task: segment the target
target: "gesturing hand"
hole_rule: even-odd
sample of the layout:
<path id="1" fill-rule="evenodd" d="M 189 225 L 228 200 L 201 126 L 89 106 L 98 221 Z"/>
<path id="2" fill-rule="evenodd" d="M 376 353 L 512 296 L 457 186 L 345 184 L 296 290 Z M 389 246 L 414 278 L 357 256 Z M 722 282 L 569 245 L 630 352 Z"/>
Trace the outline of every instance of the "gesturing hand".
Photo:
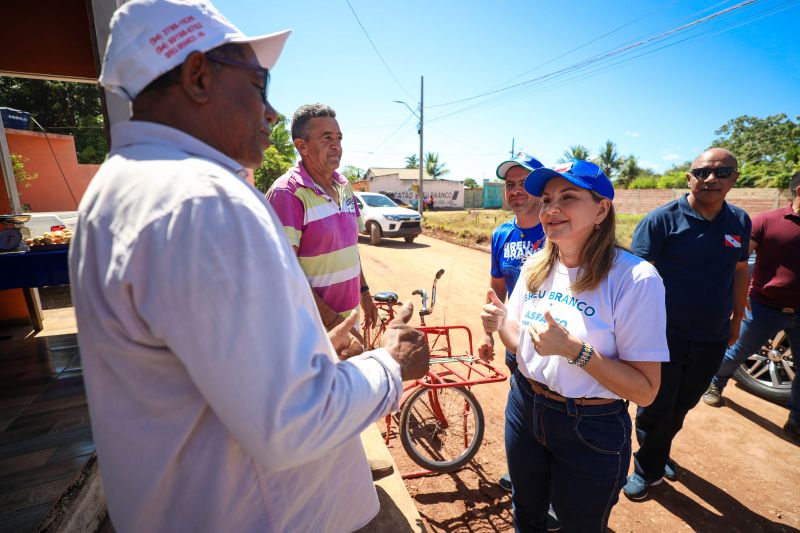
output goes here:
<path id="1" fill-rule="evenodd" d="M 388 324 L 383 336 L 382 345 L 398 363 L 401 368 L 401 376 L 403 380 L 417 379 L 423 377 L 428 371 L 430 358 L 429 349 L 425 335 L 407 324 L 413 315 L 413 305 L 411 301 L 407 301 L 399 311 L 396 317 Z"/>
<path id="2" fill-rule="evenodd" d="M 495 355 L 494 348 L 494 340 L 491 334 L 487 333 L 484 337 L 478 349 L 478 354 L 481 360 L 489 363 L 493 360 Z"/>
<path id="3" fill-rule="evenodd" d="M 536 351 L 540 356 L 561 355 L 573 361 L 579 355 L 582 347 L 582 342 L 569 333 L 562 325 L 555 321 L 549 310 L 544 312 L 545 324 L 531 325 L 528 330 L 529 335 Z"/>
<path id="4" fill-rule="evenodd" d="M 328 336 L 335 350 L 338 357 L 343 359 L 357 354 L 355 353 L 350 353 L 351 344 L 355 339 L 351 336 L 351 331 L 357 323 L 359 315 L 356 309 L 351 314 L 334 327 L 328 332 Z"/>
<path id="5" fill-rule="evenodd" d="M 481 314 L 484 330 L 487 333 L 498 331 L 502 328 L 506 315 L 506 308 L 493 289 L 489 289 L 487 296 L 488 303 L 484 306 Z"/>

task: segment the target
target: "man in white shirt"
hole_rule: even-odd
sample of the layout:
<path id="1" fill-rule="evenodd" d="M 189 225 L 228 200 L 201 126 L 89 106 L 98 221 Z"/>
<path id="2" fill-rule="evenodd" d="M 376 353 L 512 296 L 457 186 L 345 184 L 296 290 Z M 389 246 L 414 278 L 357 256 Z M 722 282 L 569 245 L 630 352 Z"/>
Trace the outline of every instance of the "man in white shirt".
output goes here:
<path id="1" fill-rule="evenodd" d="M 260 165 L 277 112 L 266 102 L 267 82 L 289 32 L 248 39 L 205 1 L 135 0 L 122 6 L 114 15 L 100 83 L 133 100 L 133 120 L 113 125 L 111 152 L 81 200 L 79 221 L 70 256 L 70 270 L 91 419 L 111 518 L 117 531 L 350 531 L 365 525 L 378 511 L 378 500 L 358 435 L 366 426 L 397 408 L 403 380 L 422 376 L 428 368 L 428 353 L 421 334 L 400 321 L 393 324 L 383 348 L 340 362 L 320 321 L 309 286 L 280 225 L 262 196 L 245 181 L 246 168 Z M 347 321 L 332 337 L 338 348 L 348 345 Z"/>

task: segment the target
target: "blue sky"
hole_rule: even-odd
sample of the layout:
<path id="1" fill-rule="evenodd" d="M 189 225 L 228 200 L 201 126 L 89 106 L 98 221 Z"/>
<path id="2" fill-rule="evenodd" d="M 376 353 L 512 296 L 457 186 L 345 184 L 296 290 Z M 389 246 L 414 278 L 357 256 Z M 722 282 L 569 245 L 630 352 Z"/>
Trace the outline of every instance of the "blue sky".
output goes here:
<path id="1" fill-rule="evenodd" d="M 301 104 L 320 101 L 335 108 L 345 138 L 342 166 L 350 164 L 363 168 L 403 166 L 404 157 L 420 150 L 415 119 L 397 99 L 417 108 L 421 74 L 425 77 L 425 151 L 437 152 L 451 171 L 447 178 L 493 178 L 496 166 L 508 156 L 512 144 L 553 165 L 569 145 L 582 144 L 595 153 L 608 138 L 614 141 L 623 155 L 632 154 L 658 172 L 692 158 L 714 140 L 714 131 L 727 121 L 740 115 L 800 114 L 800 0 L 759 0 L 718 18 L 586 68 L 568 70 L 567 74 L 460 104 L 440 105 L 553 73 L 599 55 L 660 34 L 735 5 L 742 1 L 705 2 L 684 0 L 544 1 L 406 0 L 402 2 L 350 0 L 350 4 L 399 82 L 395 81 L 366 38 L 346 0 L 267 2 L 260 0 L 217 0 L 214 5 L 247 34 L 265 33 L 289 27 L 294 31 L 273 74 L 269 99 L 278 110 L 289 116 Z"/>

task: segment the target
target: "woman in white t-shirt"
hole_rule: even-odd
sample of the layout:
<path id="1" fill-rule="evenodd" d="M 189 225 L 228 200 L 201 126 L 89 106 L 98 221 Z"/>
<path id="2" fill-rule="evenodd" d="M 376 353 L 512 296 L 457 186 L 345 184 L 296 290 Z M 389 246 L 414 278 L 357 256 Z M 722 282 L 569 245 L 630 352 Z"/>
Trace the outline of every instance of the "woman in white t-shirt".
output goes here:
<path id="1" fill-rule="evenodd" d="M 668 360 L 663 282 L 653 266 L 618 246 L 615 239 L 614 191 L 610 181 L 598 166 L 578 159 L 564 165 L 533 170 L 524 183 L 529 194 L 542 197 L 541 219 L 547 238 L 544 249 L 530 257 L 522 268 L 520 280 L 505 306 L 490 290 L 491 302 L 484 307 L 482 318 L 487 332 L 498 331 L 506 347 L 517 354 L 518 370 L 514 373 L 506 411 L 506 450 L 512 483 L 515 525 L 518 531 L 544 531 L 550 501 L 566 531 L 605 531 L 610 513 L 626 480 L 631 454 L 631 422 L 627 410 L 628 400 L 646 406 L 654 400 L 660 384 L 660 362 Z"/>

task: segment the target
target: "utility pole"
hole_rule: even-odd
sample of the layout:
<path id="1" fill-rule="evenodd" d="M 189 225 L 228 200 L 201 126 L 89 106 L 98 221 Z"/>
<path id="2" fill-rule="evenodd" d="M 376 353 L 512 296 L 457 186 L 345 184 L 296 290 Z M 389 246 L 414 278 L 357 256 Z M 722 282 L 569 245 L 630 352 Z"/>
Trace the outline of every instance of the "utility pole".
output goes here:
<path id="1" fill-rule="evenodd" d="M 418 190 L 419 190 L 418 210 L 422 219 L 424 208 L 423 181 L 424 173 L 423 148 L 423 112 L 424 108 L 423 104 L 424 94 L 424 77 L 421 75 L 420 92 L 419 117 L 419 126 L 418 130 L 420 141 L 420 151 L 419 158 L 420 166 Z"/>
<path id="2" fill-rule="evenodd" d="M 510 155 L 512 159 L 514 158 L 515 154 L 515 140 L 516 139 L 512 138 L 512 143 Z"/>
<path id="3" fill-rule="evenodd" d="M 404 101 L 396 100 L 393 102 L 405 105 L 419 121 L 418 126 L 418 132 L 420 140 L 419 157 L 419 172 L 418 195 L 418 211 L 421 218 L 424 210 L 423 177 L 424 177 L 424 154 L 423 145 L 424 103 L 424 77 L 421 75 L 420 88 L 420 100 L 418 109 L 418 113 L 413 109 Z"/>

